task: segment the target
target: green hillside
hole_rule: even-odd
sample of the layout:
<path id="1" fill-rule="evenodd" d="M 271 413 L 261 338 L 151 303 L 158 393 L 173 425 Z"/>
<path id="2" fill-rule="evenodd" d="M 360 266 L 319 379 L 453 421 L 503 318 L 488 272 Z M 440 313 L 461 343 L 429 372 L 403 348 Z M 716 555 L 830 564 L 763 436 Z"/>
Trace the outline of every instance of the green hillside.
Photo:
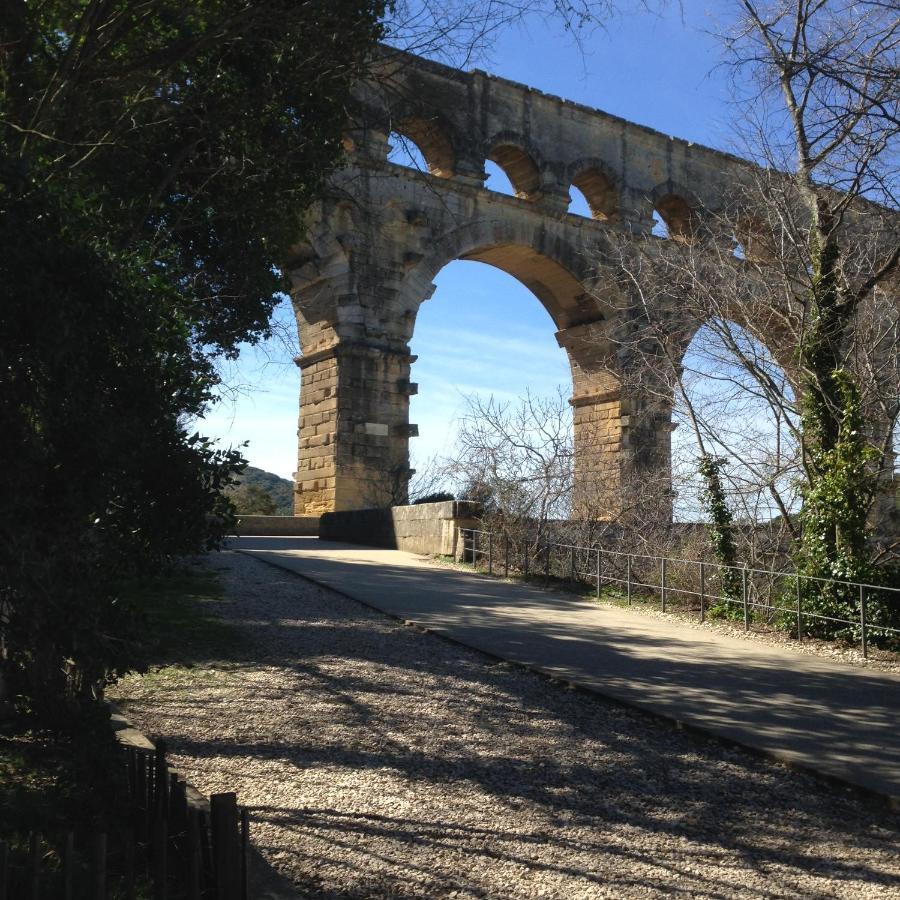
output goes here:
<path id="1" fill-rule="evenodd" d="M 237 484 L 227 490 L 239 514 L 250 515 L 293 515 L 293 482 L 279 476 L 252 466 L 248 466 Z"/>

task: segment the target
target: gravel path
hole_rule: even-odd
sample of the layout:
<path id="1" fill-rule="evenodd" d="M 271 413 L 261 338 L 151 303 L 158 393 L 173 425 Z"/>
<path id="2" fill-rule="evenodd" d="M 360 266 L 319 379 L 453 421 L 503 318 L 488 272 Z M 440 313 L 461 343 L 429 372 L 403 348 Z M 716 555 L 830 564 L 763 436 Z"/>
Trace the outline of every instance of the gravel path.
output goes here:
<path id="1" fill-rule="evenodd" d="M 202 561 L 219 572 L 230 598 L 222 613 L 247 635 L 242 657 L 216 666 L 166 670 L 149 680 L 130 676 L 116 690 L 137 728 L 168 738 L 174 761 L 202 791 L 234 790 L 252 810 L 254 841 L 272 865 L 297 883 L 302 896 L 320 898 L 494 898 L 795 897 L 900 898 L 900 819 L 860 802 L 848 793 L 747 754 L 681 732 L 640 714 L 407 628 L 359 604 L 243 555 L 225 552 Z"/>

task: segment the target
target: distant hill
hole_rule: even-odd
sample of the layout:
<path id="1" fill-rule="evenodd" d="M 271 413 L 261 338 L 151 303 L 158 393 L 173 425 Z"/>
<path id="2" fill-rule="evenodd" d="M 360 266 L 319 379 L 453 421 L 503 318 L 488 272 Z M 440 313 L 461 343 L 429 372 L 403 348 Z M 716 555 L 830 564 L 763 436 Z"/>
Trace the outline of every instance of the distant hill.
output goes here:
<path id="1" fill-rule="evenodd" d="M 252 466 L 248 466 L 236 485 L 226 490 L 240 514 L 250 515 L 254 514 L 293 515 L 293 482 L 272 473 Z"/>

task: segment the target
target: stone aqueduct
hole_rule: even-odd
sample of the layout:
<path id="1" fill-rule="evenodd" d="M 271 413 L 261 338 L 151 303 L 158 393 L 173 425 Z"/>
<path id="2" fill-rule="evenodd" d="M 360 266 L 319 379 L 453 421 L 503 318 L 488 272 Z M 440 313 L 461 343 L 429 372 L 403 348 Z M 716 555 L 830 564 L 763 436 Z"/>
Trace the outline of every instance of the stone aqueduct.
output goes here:
<path id="1" fill-rule="evenodd" d="M 609 253 L 609 233 L 614 230 L 634 241 L 651 241 L 654 208 L 663 217 L 673 238 L 686 240 L 697 225 L 695 209 L 715 209 L 732 185 L 749 171 L 745 161 L 479 71 L 466 72 L 396 53 L 384 61 L 380 77 L 360 91 L 362 116 L 347 138 L 351 163 L 335 177 L 290 268 L 302 353 L 298 361 L 302 373 L 295 513 L 307 515 L 403 502 L 409 475 L 409 438 L 418 432 L 409 422 L 409 397 L 416 392 L 409 346 L 420 305 L 433 294 L 433 278 L 446 264 L 458 259 L 483 261 L 512 275 L 533 291 L 551 315 L 571 364 L 577 484 L 601 484 L 611 514 L 626 489 L 625 472 L 668 472 L 671 446 L 670 407 L 629 385 L 628 368 L 637 364 L 614 338 L 626 308 L 613 281 L 596 280 L 597 263 Z M 422 172 L 387 162 L 389 132 L 406 136 L 421 149 L 429 170 Z M 508 175 L 516 197 L 484 189 L 486 158 L 495 161 Z M 582 189 L 594 218 L 567 214 L 572 183 Z M 672 506 L 662 490 L 662 515 L 670 514 Z"/>

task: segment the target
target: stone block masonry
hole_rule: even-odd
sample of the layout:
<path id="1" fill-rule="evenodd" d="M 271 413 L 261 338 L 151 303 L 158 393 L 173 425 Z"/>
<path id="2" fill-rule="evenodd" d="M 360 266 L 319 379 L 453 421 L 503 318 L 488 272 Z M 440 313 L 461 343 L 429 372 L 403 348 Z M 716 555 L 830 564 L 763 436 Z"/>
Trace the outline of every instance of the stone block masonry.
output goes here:
<path id="1" fill-rule="evenodd" d="M 460 529 L 478 527 L 477 514 L 481 511 L 478 504 L 462 501 L 446 501 L 435 503 L 400 506 L 384 509 L 367 509 L 328 513 L 322 516 L 319 536 L 326 540 L 342 541 L 430 555 L 457 556 L 462 546 Z"/>
<path id="2" fill-rule="evenodd" d="M 464 72 L 385 48 L 370 81 L 357 86 L 357 115 L 347 129 L 348 166 L 334 176 L 287 268 L 303 351 L 295 509 L 298 516 L 405 504 L 409 477 L 409 440 L 418 430 L 409 420 L 409 396 L 415 392 L 409 348 L 419 307 L 433 294 L 435 275 L 457 258 L 484 262 L 510 274 L 531 290 L 552 316 L 571 365 L 576 457 L 576 512 L 594 518 L 617 518 L 632 499 L 634 485 L 654 485 L 653 517 L 671 518 L 671 400 L 664 385 L 649 383 L 642 356 L 628 349 L 640 303 L 620 276 L 622 246 L 656 254 L 679 253 L 685 244 L 733 240 L 733 234 L 718 235 L 707 212 L 722 208 L 736 187 L 753 179 L 750 163 L 479 71 Z M 427 173 L 387 162 L 390 132 L 416 143 L 426 160 Z M 508 196 L 485 189 L 485 161 L 491 159 L 507 172 L 516 195 Z M 684 312 L 661 298 L 661 312 L 687 343 L 701 323 L 686 320 Z M 593 218 L 567 214 L 569 189 L 574 184 L 585 194 Z M 654 211 L 666 222 L 670 240 L 653 237 Z"/>

